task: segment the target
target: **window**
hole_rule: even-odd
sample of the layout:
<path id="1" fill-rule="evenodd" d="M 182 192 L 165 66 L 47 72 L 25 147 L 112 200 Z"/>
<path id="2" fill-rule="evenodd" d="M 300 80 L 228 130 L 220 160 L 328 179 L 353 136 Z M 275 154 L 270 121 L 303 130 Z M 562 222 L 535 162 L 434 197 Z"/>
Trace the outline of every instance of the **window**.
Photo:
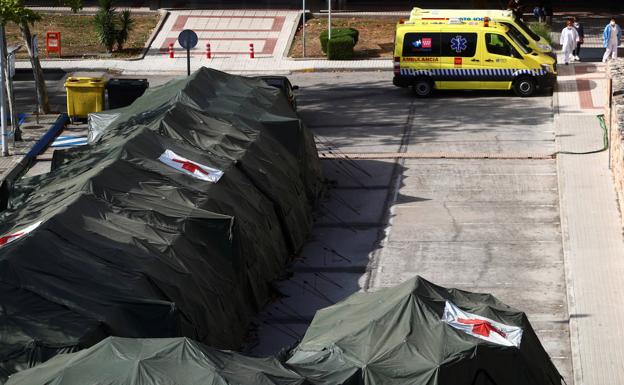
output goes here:
<path id="1" fill-rule="evenodd" d="M 405 33 L 403 41 L 403 56 L 406 57 L 431 56 L 440 56 L 440 33 Z"/>
<path id="2" fill-rule="evenodd" d="M 477 33 L 465 33 L 460 32 L 456 33 L 441 33 L 440 43 L 441 45 L 441 52 L 440 56 L 447 57 L 473 57 L 475 56 L 477 41 Z"/>
<path id="3" fill-rule="evenodd" d="M 508 27 L 508 35 L 525 54 L 531 53 L 532 49 L 529 46 L 529 42 L 523 34 L 517 29 L 513 25 L 506 23 L 501 23 Z"/>
<path id="4" fill-rule="evenodd" d="M 405 34 L 403 44 L 403 57 L 424 56 L 461 57 L 475 57 L 477 41 L 477 33 L 466 33 L 458 32 L 456 33 L 409 33 Z"/>
<path id="5" fill-rule="evenodd" d="M 516 40 L 522 42 L 523 45 L 528 46 L 530 43 L 528 39 L 512 24 L 505 22 L 500 23 L 504 25 L 510 30 L 508 32 L 510 36 L 511 36 Z"/>
<path id="6" fill-rule="evenodd" d="M 520 55 L 504 36 L 497 34 L 490 33 L 486 33 L 486 43 L 487 51 L 490 53 L 503 56 L 509 56 L 518 58 L 522 58 Z"/>
<path id="7" fill-rule="evenodd" d="M 538 35 L 529 28 L 520 18 L 516 18 L 515 21 L 518 26 L 535 41 L 540 41 L 540 36 Z"/>

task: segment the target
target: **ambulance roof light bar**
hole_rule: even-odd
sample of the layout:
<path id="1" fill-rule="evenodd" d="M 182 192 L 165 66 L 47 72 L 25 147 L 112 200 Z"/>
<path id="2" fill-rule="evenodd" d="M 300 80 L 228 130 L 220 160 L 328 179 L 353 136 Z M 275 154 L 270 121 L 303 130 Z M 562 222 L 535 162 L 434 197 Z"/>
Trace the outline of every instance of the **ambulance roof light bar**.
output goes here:
<path id="1" fill-rule="evenodd" d="M 485 16 L 484 19 L 484 27 L 489 27 L 489 17 Z"/>

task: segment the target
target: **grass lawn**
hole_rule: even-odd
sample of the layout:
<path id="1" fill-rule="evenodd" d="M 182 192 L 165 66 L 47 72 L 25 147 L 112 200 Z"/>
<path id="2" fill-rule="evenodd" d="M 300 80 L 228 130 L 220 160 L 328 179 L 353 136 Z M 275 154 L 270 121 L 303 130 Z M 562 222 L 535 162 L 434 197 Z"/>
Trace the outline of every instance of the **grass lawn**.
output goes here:
<path id="1" fill-rule="evenodd" d="M 343 18 L 333 17 L 332 22 L 332 28 L 350 27 L 359 30 L 359 39 L 358 43 L 355 47 L 355 57 L 361 59 L 385 57 L 389 58 L 393 56 L 395 29 L 398 18 L 394 17 L 374 18 Z M 325 57 L 321 49 L 319 36 L 322 31 L 327 29 L 327 17 L 306 20 L 306 57 Z M 302 57 L 302 42 L 301 37 L 302 29 L 299 27 L 289 53 L 290 57 L 298 58 Z"/>
<path id="2" fill-rule="evenodd" d="M 31 28 L 31 32 L 38 34 L 39 44 L 39 58 L 45 58 L 45 32 L 50 31 L 59 31 L 61 35 L 62 58 L 95 57 L 105 54 L 105 49 L 97 40 L 94 23 L 94 15 L 78 14 L 43 14 L 42 19 Z M 137 14 L 133 15 L 135 22 L 134 29 L 130 32 L 130 36 L 122 51 L 113 53 L 112 57 L 131 57 L 140 53 L 152 31 L 158 23 L 160 16 L 157 12 L 153 14 Z M 12 23 L 8 23 L 6 29 L 8 44 L 24 44 L 18 27 Z M 25 58 L 29 57 L 24 46 L 17 54 L 17 58 Z M 51 54 L 51 58 L 56 57 L 56 54 Z"/>

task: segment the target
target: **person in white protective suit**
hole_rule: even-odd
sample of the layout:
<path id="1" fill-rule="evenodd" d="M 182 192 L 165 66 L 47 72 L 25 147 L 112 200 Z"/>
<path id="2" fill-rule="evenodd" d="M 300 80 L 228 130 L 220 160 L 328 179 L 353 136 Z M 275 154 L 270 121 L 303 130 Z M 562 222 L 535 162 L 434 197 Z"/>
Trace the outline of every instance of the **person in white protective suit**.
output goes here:
<path id="1" fill-rule="evenodd" d="M 565 28 L 561 31 L 560 43 L 562 47 L 562 51 L 564 58 L 564 62 L 567 66 L 574 51 L 579 40 L 579 36 L 577 30 L 574 28 L 571 20 L 568 20 Z"/>
<path id="2" fill-rule="evenodd" d="M 606 62 L 610 56 L 614 59 L 618 57 L 618 47 L 620 43 L 622 36 L 622 31 L 619 25 L 617 25 L 615 19 L 611 19 L 609 24 L 605 28 L 603 34 L 603 46 L 606 50 L 603 57 L 603 62 Z"/>

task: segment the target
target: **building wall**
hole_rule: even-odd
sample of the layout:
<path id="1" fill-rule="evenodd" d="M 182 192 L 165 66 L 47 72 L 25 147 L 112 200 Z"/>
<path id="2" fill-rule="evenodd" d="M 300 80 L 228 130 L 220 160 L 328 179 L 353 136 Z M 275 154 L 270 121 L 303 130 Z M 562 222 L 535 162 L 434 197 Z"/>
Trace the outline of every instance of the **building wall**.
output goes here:
<path id="1" fill-rule="evenodd" d="M 610 61 L 608 73 L 612 81 L 612 100 L 608 118 L 610 121 L 611 166 L 617 193 L 621 215 L 624 224 L 624 59 L 621 58 L 615 61 Z"/>

